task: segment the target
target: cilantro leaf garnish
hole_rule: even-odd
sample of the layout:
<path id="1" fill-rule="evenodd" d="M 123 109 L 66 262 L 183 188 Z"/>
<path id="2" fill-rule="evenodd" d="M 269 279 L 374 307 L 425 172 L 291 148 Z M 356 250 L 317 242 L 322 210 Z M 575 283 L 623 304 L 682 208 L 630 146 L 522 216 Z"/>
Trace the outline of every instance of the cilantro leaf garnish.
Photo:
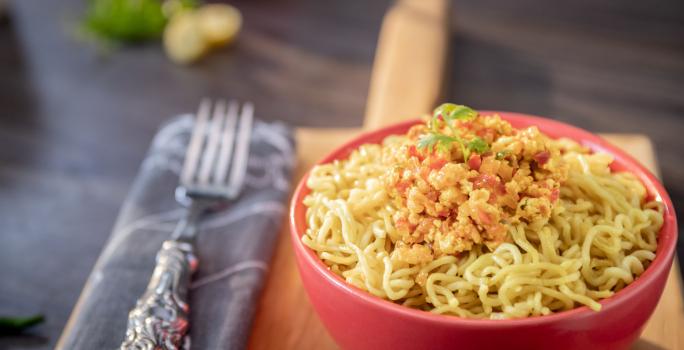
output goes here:
<path id="1" fill-rule="evenodd" d="M 451 147 L 454 142 L 460 142 L 460 139 L 449 136 L 444 134 L 430 132 L 421 136 L 418 141 L 418 148 L 421 149 L 427 148 L 431 153 L 435 148 L 441 152 L 447 152 Z"/>
<path id="2" fill-rule="evenodd" d="M 470 150 L 479 154 L 481 154 L 489 150 L 489 143 L 488 145 L 486 141 L 478 137 L 474 138 L 468 142 L 467 147 Z"/>
<path id="3" fill-rule="evenodd" d="M 479 153 L 480 154 L 489 150 L 489 146 L 483 139 L 476 137 L 467 142 L 462 139 L 461 134 L 455 122 L 458 121 L 469 121 L 473 120 L 477 117 L 478 113 L 474 110 L 466 106 L 449 103 L 444 103 L 434 110 L 433 115 L 428 124 L 430 130 L 419 138 L 417 145 L 419 149 L 427 149 L 431 152 L 435 149 L 440 152 L 447 152 L 457 144 L 460 148 L 465 160 L 469 159 L 471 152 Z M 452 135 L 445 134 L 439 130 L 444 124 L 448 127 Z"/>
<path id="4" fill-rule="evenodd" d="M 474 120 L 477 116 L 477 112 L 469 107 L 462 105 L 458 105 L 450 103 L 444 103 L 436 108 L 433 113 L 433 118 L 438 118 L 441 116 L 448 124 L 455 120 L 459 120 L 466 121 Z"/>

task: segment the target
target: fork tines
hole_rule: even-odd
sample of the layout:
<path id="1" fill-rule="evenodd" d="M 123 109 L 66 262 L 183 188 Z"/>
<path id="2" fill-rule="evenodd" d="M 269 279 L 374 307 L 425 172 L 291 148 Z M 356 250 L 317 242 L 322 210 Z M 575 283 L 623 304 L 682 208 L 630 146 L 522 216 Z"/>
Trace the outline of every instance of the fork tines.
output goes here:
<path id="1" fill-rule="evenodd" d="M 184 162 L 180 180 L 180 184 L 188 196 L 218 196 L 233 198 L 238 195 L 243 183 L 247 167 L 248 154 L 254 108 L 251 103 L 244 103 L 241 109 L 237 101 L 231 101 L 227 104 L 222 99 L 213 106 L 210 100 L 204 99 L 200 104 Z"/>

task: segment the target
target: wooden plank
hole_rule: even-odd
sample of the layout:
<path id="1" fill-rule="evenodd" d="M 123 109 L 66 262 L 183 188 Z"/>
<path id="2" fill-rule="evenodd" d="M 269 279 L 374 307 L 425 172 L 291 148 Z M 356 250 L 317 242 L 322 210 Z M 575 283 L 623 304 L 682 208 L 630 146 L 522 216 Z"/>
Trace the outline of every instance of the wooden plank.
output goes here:
<path id="1" fill-rule="evenodd" d="M 381 30 L 372 73 L 364 125 L 368 129 L 373 129 L 383 125 L 389 121 L 413 118 L 432 109 L 441 98 L 445 72 L 445 66 L 448 50 L 450 2 L 446 0 L 401 0 L 389 10 L 384 18 Z"/>
<path id="2" fill-rule="evenodd" d="M 249 345 L 251 349 L 333 349 L 337 347 L 319 320 L 313 309 L 304 290 L 296 267 L 295 258 L 289 235 L 289 224 L 285 218 L 277 246 L 255 319 Z M 297 140 L 298 162 L 295 177 L 296 181 L 331 149 L 349 139 L 360 131 L 356 129 L 299 129 L 296 136 Z"/>

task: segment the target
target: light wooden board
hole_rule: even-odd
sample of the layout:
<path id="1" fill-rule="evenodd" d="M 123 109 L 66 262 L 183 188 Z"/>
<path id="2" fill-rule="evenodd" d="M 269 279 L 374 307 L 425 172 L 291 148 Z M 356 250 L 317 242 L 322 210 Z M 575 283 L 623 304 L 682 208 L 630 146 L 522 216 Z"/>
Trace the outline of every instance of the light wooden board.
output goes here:
<path id="1" fill-rule="evenodd" d="M 379 38 L 371 79 L 364 123 L 365 129 L 374 129 L 388 122 L 388 118 L 394 120 L 413 118 L 432 109 L 441 98 L 446 68 L 445 63 L 448 53 L 450 2 L 445 0 L 400 0 L 385 15 Z"/>

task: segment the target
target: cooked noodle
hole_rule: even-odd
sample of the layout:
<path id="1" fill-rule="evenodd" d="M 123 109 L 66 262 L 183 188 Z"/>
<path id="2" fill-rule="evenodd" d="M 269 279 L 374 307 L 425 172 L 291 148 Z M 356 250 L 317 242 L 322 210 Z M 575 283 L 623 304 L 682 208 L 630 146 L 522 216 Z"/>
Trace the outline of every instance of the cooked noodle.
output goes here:
<path id="1" fill-rule="evenodd" d="M 561 184 L 559 199 L 553 207 L 549 220 L 539 227 L 525 222 L 506 224 L 508 239 L 492 250 L 481 244 L 459 254 L 443 254 L 426 263 L 411 264 L 393 257 L 392 253 L 401 236 L 392 218 L 398 209 L 381 180 L 390 167 L 382 161 L 382 148 L 397 148 L 407 137 L 402 135 L 387 137 L 382 144 L 364 144 L 346 159 L 316 166 L 310 173 L 307 183 L 312 192 L 305 198 L 307 229 L 301 240 L 314 250 L 325 264 L 349 283 L 374 295 L 407 306 L 437 313 L 470 318 L 518 318 L 548 314 L 584 305 L 597 311 L 602 307 L 597 300 L 609 297 L 630 283 L 641 274 L 655 257 L 657 234 L 663 222 L 662 205 L 655 201 L 646 201 L 647 192 L 641 182 L 631 173 L 611 173 L 609 166 L 613 158 L 605 153 L 590 154 L 571 140 L 551 141 L 565 149 L 561 159 L 568 165 L 568 178 Z"/>

